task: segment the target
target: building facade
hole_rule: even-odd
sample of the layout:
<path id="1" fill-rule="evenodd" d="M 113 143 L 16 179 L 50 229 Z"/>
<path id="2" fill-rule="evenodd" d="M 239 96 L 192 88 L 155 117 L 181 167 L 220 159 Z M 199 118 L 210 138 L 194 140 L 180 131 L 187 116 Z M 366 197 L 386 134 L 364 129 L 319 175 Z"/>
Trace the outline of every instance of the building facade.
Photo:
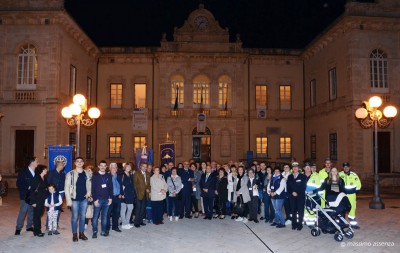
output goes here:
<path id="1" fill-rule="evenodd" d="M 287 162 L 294 157 L 299 161 L 313 159 L 321 166 L 325 158 L 329 157 L 339 166 L 348 160 L 363 178 L 373 174 L 373 145 L 372 130 L 362 129 L 354 116 L 355 110 L 373 94 L 400 108 L 399 59 L 400 5 L 394 0 L 383 0 L 372 3 L 349 2 L 343 15 L 303 50 L 243 48 L 239 35 L 234 42 L 230 42 L 228 30 L 220 26 L 211 12 L 201 6 L 192 12 L 182 26 L 174 31 L 173 41 L 167 41 L 164 34 L 159 47 L 116 47 L 98 48 L 79 27 L 64 9 L 62 0 L 47 0 L 19 2 L 0 0 L 0 112 L 5 115 L 0 122 L 0 161 L 2 174 L 14 176 L 20 167 L 19 162 L 23 156 L 32 153 L 38 156 L 44 153 L 43 145 L 74 144 L 75 130 L 67 126 L 60 113 L 62 107 L 68 105 L 74 93 L 82 93 L 101 110 L 101 116 L 94 128 L 84 130 L 81 135 L 81 155 L 92 165 L 99 160 L 122 162 L 134 160 L 136 148 L 147 146 L 155 150 L 155 164 L 159 163 L 158 145 L 166 140 L 167 134 L 176 144 L 176 161 L 191 159 L 223 162 L 245 160 L 249 151 L 253 152 L 254 159 L 274 163 Z M 379 131 L 380 171 L 387 173 L 400 172 L 400 167 L 394 162 L 400 157 L 400 123 L 395 119 L 389 127 Z M 206 115 L 206 131 L 197 131 L 197 118 L 200 111 Z"/>

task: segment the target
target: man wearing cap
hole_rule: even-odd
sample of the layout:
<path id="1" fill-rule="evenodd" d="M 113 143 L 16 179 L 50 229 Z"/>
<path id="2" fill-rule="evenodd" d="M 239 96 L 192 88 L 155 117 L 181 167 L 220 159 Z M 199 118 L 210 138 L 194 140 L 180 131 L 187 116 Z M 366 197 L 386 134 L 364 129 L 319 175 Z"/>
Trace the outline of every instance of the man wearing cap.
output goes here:
<path id="1" fill-rule="evenodd" d="M 332 165 L 331 160 L 330 158 L 326 158 L 325 161 L 325 167 L 319 171 L 319 175 L 321 182 L 322 185 L 327 177 L 328 178 Z M 321 203 L 321 207 L 325 208 L 325 200 L 324 202 L 325 196 L 325 190 L 324 190 L 321 192 L 318 193 L 322 196 Z"/>
<path id="2" fill-rule="evenodd" d="M 350 172 L 351 167 L 349 162 L 344 162 L 343 165 L 343 171 L 340 172 L 339 175 L 343 180 L 345 184 L 346 193 L 349 200 L 351 204 L 351 209 L 348 215 L 349 221 L 353 228 L 357 229 L 361 228 L 358 225 L 356 218 L 356 193 L 358 193 L 361 188 L 361 182 L 357 174 L 351 171 Z"/>
<path id="3" fill-rule="evenodd" d="M 292 230 L 296 229 L 300 231 L 303 227 L 304 208 L 305 204 L 305 192 L 307 184 L 307 177 L 303 174 L 299 173 L 299 162 L 293 162 L 292 167 L 293 173 L 288 176 L 287 184 L 287 188 L 289 197 L 291 213 L 292 221 Z"/>

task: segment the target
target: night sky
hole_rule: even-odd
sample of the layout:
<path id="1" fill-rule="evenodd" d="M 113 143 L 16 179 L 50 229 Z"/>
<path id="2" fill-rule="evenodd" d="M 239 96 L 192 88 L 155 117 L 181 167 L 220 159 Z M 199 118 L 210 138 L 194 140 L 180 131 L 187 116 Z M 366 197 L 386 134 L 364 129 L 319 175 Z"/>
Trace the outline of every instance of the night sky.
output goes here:
<path id="1" fill-rule="evenodd" d="M 67 10 L 98 46 L 159 46 L 162 32 L 167 32 L 167 40 L 172 40 L 174 26 L 181 27 L 191 12 L 199 7 L 199 3 L 203 3 L 206 9 L 210 10 L 223 28 L 228 27 L 231 41 L 235 41 L 236 34 L 240 32 L 243 47 L 256 48 L 285 48 L 302 49 L 337 18 L 343 13 L 346 0 L 64 0 Z"/>

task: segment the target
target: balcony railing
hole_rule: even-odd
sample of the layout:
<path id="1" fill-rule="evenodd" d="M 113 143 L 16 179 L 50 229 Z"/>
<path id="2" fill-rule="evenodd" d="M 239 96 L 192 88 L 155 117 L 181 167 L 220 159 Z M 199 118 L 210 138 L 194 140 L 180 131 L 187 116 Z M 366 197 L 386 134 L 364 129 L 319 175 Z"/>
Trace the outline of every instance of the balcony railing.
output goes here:
<path id="1" fill-rule="evenodd" d="M 183 116 L 184 112 L 184 111 L 180 109 L 176 110 L 171 109 L 170 112 L 170 116 L 174 117 L 178 117 Z"/>
<path id="2" fill-rule="evenodd" d="M 232 110 L 219 110 L 218 116 L 221 117 L 231 117 L 232 115 Z"/>
<path id="3" fill-rule="evenodd" d="M 22 101 L 31 101 L 36 99 L 35 95 L 35 91 L 15 91 L 15 100 Z"/>

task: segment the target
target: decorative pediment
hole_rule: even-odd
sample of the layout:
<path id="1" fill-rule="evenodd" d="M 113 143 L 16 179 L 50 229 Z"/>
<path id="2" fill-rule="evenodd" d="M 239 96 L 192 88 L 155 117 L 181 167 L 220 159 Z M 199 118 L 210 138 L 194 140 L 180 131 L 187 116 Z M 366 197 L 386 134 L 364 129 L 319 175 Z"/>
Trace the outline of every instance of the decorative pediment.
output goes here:
<path id="1" fill-rule="evenodd" d="M 227 28 L 223 29 L 215 18 L 211 12 L 204 8 L 204 5 L 200 4 L 198 9 L 192 12 L 181 28 L 176 28 L 174 34 L 174 42 L 206 42 L 229 43 L 229 33 Z"/>

